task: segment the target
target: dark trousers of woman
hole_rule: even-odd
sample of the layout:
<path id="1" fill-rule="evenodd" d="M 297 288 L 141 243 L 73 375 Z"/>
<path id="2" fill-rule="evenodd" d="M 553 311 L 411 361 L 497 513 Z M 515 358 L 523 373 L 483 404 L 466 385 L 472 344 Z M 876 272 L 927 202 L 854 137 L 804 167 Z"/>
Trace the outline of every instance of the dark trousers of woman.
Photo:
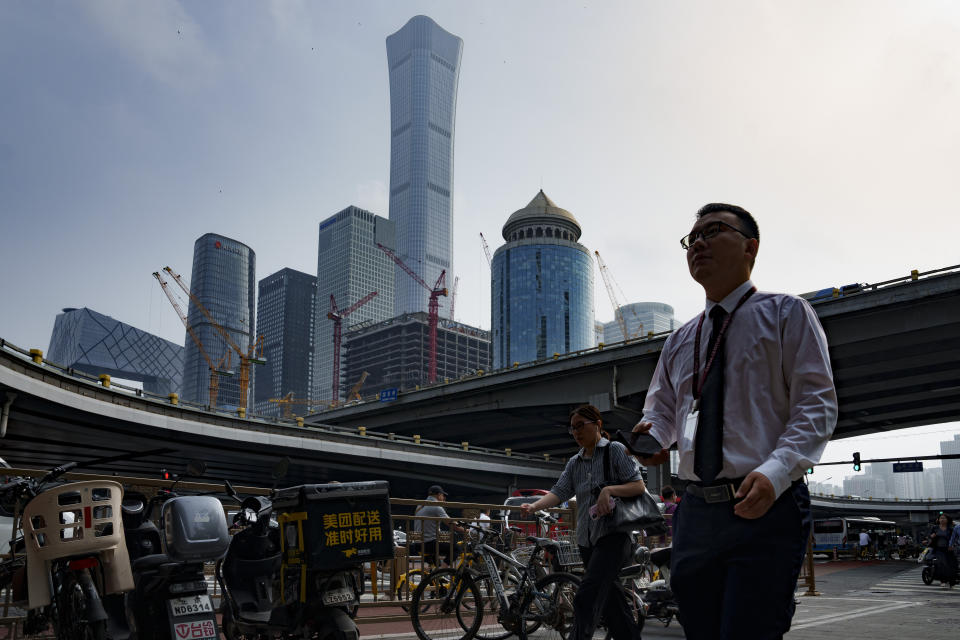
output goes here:
<path id="1" fill-rule="evenodd" d="M 617 580 L 617 575 L 632 553 L 632 544 L 628 533 L 616 533 L 601 537 L 593 547 L 579 547 L 586 571 L 574 600 L 574 626 L 568 640 L 590 640 L 601 617 L 615 640 L 638 640 L 640 636 Z"/>
<path id="2" fill-rule="evenodd" d="M 933 551 L 935 558 L 935 572 L 934 579 L 954 585 L 958 583 L 957 559 L 955 553 L 947 549 L 937 549 Z"/>

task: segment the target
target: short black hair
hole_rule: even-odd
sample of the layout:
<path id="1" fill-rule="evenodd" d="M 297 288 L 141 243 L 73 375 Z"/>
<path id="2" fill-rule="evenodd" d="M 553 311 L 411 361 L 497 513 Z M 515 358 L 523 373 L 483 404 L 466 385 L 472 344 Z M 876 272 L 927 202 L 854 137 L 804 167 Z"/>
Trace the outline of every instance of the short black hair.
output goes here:
<path id="1" fill-rule="evenodd" d="M 709 214 L 719 212 L 729 212 L 738 217 L 743 224 L 747 235 L 759 241 L 759 229 L 756 221 L 750 213 L 741 207 L 734 205 L 723 203 L 709 203 L 700 208 L 696 215 L 697 219 Z"/>
<path id="2" fill-rule="evenodd" d="M 675 491 L 671 485 L 664 485 L 661 490 L 661 494 L 662 498 L 667 499 L 673 498 L 675 494 Z"/>

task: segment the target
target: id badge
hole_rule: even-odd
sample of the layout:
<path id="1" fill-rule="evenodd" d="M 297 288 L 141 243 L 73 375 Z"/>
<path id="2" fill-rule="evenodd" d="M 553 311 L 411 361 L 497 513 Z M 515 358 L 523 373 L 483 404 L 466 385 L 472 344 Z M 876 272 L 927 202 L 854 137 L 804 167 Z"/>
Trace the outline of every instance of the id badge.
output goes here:
<path id="1" fill-rule="evenodd" d="M 694 409 L 690 411 L 686 417 L 682 438 L 682 443 L 685 450 L 692 450 L 699 421 L 699 410 Z"/>

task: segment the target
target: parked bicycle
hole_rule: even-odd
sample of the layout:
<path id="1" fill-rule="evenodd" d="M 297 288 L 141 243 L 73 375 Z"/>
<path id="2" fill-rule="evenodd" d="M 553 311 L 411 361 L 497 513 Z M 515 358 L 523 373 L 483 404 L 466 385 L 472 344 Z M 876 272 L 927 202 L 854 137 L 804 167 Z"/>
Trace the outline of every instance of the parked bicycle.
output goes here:
<path id="1" fill-rule="evenodd" d="M 485 610 L 497 617 L 485 632 L 500 637 L 515 634 L 522 640 L 540 629 L 539 638 L 566 640 L 573 623 L 573 599 L 580 582 L 576 576 L 566 573 L 553 573 L 537 578 L 537 564 L 545 547 L 554 544 L 552 540 L 531 536 L 526 538 L 533 546 L 529 561 L 524 564 L 491 546 L 498 534 L 461 521 L 460 525 L 478 531 L 479 540 L 466 542 L 467 552 L 481 560 L 485 574 L 474 568 L 475 563 L 463 562 L 455 569 L 444 568 L 433 571 L 418 585 L 411 603 L 411 619 L 419 640 L 472 640 L 482 628 Z M 508 593 L 498 567 L 498 561 L 517 572 L 518 580 Z M 485 603 L 494 599 L 497 604 L 485 607 Z"/>

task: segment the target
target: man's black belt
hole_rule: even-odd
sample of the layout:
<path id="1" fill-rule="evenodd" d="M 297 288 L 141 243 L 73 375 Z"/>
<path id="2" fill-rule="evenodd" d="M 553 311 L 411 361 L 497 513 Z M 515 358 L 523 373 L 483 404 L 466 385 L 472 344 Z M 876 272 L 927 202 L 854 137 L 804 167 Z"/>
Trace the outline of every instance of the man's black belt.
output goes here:
<path id="1" fill-rule="evenodd" d="M 705 486 L 699 482 L 692 482 L 687 484 L 686 488 L 686 492 L 703 499 L 706 503 L 718 503 L 734 501 L 737 490 L 744 479 L 744 477 L 734 479 L 720 478 Z"/>

